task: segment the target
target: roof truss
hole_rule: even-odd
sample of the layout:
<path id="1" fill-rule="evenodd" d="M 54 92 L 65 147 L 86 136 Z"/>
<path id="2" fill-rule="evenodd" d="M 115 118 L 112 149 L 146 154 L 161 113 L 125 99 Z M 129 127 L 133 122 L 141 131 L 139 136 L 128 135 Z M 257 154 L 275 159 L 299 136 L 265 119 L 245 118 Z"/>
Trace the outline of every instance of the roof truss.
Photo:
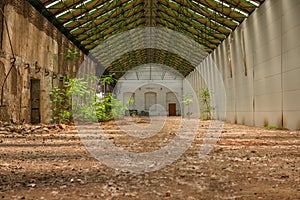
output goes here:
<path id="1" fill-rule="evenodd" d="M 151 26 L 162 27 L 181 32 L 200 44 L 207 53 L 211 52 L 241 23 L 257 8 L 265 1 L 263 0 L 27 0 L 38 10 L 76 45 L 87 54 L 108 38 L 116 34 L 139 27 L 144 27 Z M 132 53 L 128 58 L 133 60 L 125 63 L 133 65 L 143 64 L 147 60 L 150 62 L 156 61 L 162 64 L 171 64 L 161 60 L 162 57 L 168 59 L 170 58 L 168 52 L 160 52 L 147 50 L 153 56 L 158 56 L 157 60 L 155 59 L 142 59 L 146 55 L 144 51 Z M 119 69 L 123 67 L 124 63 L 121 59 L 119 62 Z M 185 66 L 183 75 L 187 75 L 185 72 L 191 69 Z M 114 69 L 118 67 L 114 63 L 112 70 L 123 71 Z M 170 63 L 175 65 L 176 69 L 176 63 Z"/>

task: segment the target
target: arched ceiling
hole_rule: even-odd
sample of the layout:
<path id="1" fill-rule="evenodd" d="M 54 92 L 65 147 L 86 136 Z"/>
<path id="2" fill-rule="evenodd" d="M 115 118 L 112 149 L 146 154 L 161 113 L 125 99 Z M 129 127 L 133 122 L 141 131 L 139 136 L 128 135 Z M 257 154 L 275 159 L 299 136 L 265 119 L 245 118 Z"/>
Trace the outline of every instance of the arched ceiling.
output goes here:
<path id="1" fill-rule="evenodd" d="M 184 34 L 200 44 L 203 49 L 209 54 L 241 23 L 257 8 L 265 1 L 263 0 L 26 0 L 31 4 L 63 33 L 77 46 L 85 53 L 87 54 L 108 38 L 119 33 L 139 27 L 164 27 Z M 182 63 L 178 62 L 183 58 L 176 58 L 176 55 L 172 55 L 172 61 L 162 61 L 163 58 L 170 58 L 171 53 L 164 51 L 155 51 L 150 48 L 144 50 L 132 52 L 128 54 L 116 61 L 110 66 L 112 71 L 123 71 L 147 62 L 158 62 L 162 64 L 168 64 L 175 69 L 182 69 L 182 74 L 185 76 L 193 70 L 187 63 L 182 67 Z M 149 55 L 158 56 L 149 60 Z"/>

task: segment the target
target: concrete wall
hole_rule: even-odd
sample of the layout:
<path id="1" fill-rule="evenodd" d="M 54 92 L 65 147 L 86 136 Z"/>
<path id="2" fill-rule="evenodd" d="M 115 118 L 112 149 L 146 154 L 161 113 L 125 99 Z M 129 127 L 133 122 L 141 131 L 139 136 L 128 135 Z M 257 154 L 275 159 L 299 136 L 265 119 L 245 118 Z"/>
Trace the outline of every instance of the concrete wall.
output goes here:
<path id="1" fill-rule="evenodd" d="M 13 49 L 16 59 L 16 65 L 9 74 L 4 87 L 4 95 L 3 104 L 0 109 L 0 120 L 11 120 L 15 122 L 25 121 L 30 123 L 30 79 L 39 79 L 41 84 L 40 98 L 41 118 L 41 122 L 49 122 L 51 116 L 49 94 L 53 86 L 57 86 L 59 82 L 59 77 L 64 76 L 71 77 L 75 75 L 79 65 L 83 59 L 84 55 L 80 52 L 80 58 L 74 62 L 64 59 L 68 49 L 76 49 L 74 45 L 63 35 L 49 22 L 34 9 L 29 3 L 24 0 L 8 0 L 6 1 L 1 1 L 0 5 L 4 10 Z M 8 34 L 5 24 L 1 22 L 1 27 L 0 31 L 1 35 L 0 73 L 0 81 L 1 87 L 11 67 L 10 62 L 12 55 Z M 1 15 L 1 20 L 4 18 Z"/>
<path id="2" fill-rule="evenodd" d="M 207 60 L 212 60 L 217 67 L 223 79 L 226 92 L 226 121 L 234 123 L 257 126 L 261 126 L 274 125 L 281 128 L 286 128 L 292 130 L 300 129 L 300 42 L 299 38 L 300 32 L 300 1 L 296 0 L 266 0 L 264 4 L 257 10 L 216 49 L 198 68 L 209 70 L 211 63 Z M 192 83 L 194 88 L 198 88 L 206 85 L 201 78 L 201 74 L 196 70 L 188 76 L 188 80 Z M 214 81 L 213 75 L 209 74 L 213 83 Z"/>
<path id="3" fill-rule="evenodd" d="M 142 111 L 146 111 L 153 115 L 162 115 L 169 113 L 169 103 L 176 103 L 176 114 L 179 115 L 181 114 L 183 109 L 181 103 L 182 99 L 183 87 L 183 77 L 177 74 L 172 72 L 168 67 L 158 64 L 145 64 L 130 70 L 119 79 L 117 84 L 115 88 L 115 93 L 117 94 L 117 98 L 124 104 L 122 105 L 128 106 L 127 102 L 130 97 L 134 97 L 134 104 L 128 107 L 131 109 L 136 109 L 139 113 Z M 153 103 L 158 105 L 148 108 L 147 109 L 146 102 L 147 100 L 146 95 L 150 93 L 155 95 L 156 97 Z"/>
<path id="4" fill-rule="evenodd" d="M 160 108 L 160 107 L 164 109 L 168 114 L 168 103 L 176 103 L 176 112 L 179 116 L 181 113 L 181 107 L 180 102 L 182 98 L 182 81 L 179 80 L 175 81 L 157 81 L 135 80 L 137 81 L 129 80 L 119 80 L 117 86 L 119 92 L 117 93 L 117 97 L 126 107 L 126 103 L 129 98 L 130 94 L 134 94 L 134 105 L 132 109 L 136 109 L 139 113 L 142 111 L 148 111 L 145 104 L 146 100 L 145 98 L 145 94 L 151 92 L 156 94 L 156 104 L 161 105 L 158 107 L 152 107 L 151 113 L 154 115 L 163 115 L 164 113 Z M 167 98 L 167 96 L 171 91 L 178 99 L 171 98 Z"/>

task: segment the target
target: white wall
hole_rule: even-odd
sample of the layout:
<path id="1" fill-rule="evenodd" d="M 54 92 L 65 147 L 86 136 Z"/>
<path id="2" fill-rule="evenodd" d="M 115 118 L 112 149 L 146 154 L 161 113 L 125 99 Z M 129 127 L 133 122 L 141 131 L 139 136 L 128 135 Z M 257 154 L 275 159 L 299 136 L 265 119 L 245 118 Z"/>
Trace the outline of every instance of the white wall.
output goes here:
<path id="1" fill-rule="evenodd" d="M 158 106 L 152 108 L 150 112 L 154 115 L 164 115 L 163 109 L 168 115 L 168 103 L 176 103 L 176 112 L 179 116 L 181 113 L 182 89 L 183 89 L 182 77 L 179 77 L 178 74 L 174 74 L 170 71 L 168 71 L 166 65 L 163 69 L 159 64 L 153 64 L 152 68 L 151 77 L 150 76 L 149 65 L 144 65 L 129 71 L 121 78 L 118 81 L 115 91 L 119 100 L 125 105 L 127 101 L 131 95 L 129 94 L 134 94 L 134 109 L 138 110 L 139 114 L 142 111 L 147 111 L 145 104 L 145 93 L 152 92 L 156 93 L 156 103 Z M 173 92 L 177 97 L 177 101 L 168 102 L 167 95 L 169 92 Z M 167 73 L 165 75 L 166 69 Z"/>
<path id="2" fill-rule="evenodd" d="M 219 71 L 222 76 L 226 92 L 226 121 L 234 123 L 259 126 L 274 125 L 281 128 L 287 128 L 293 130 L 300 129 L 300 41 L 299 37 L 300 33 L 300 1 L 296 0 L 266 0 L 264 4 L 257 10 L 228 38 L 211 54 L 197 67 L 208 70 L 211 64 L 208 60 L 213 60 Z M 197 88 L 205 86 L 200 74 L 195 70 L 188 77 L 194 88 Z M 212 82 L 216 82 L 216 79 L 208 71 L 204 74 L 211 76 Z M 230 71 L 230 65 L 232 69 L 232 77 Z"/>
<path id="3" fill-rule="evenodd" d="M 167 93 L 172 92 L 177 95 L 177 99 L 176 106 L 177 114 L 180 114 L 181 105 L 180 104 L 182 96 L 182 81 L 179 80 L 175 81 L 160 81 L 162 82 L 157 81 L 137 80 L 136 81 L 130 80 L 119 80 L 117 86 L 118 90 L 117 94 L 117 98 L 126 106 L 126 100 L 124 97 L 128 99 L 128 93 L 134 93 L 134 109 L 138 110 L 139 114 L 142 111 L 150 111 L 145 109 L 145 93 L 149 92 L 153 92 L 157 94 L 156 104 L 161 105 L 165 110 L 168 114 Z M 154 115 L 163 115 L 162 111 L 158 108 L 154 111 L 154 107 L 152 111 Z"/>

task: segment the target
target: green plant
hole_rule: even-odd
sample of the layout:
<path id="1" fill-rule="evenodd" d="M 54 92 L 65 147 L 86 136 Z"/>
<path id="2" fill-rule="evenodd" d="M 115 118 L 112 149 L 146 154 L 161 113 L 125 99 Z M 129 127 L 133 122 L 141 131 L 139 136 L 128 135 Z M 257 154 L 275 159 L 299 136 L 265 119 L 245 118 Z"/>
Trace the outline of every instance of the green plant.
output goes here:
<path id="1" fill-rule="evenodd" d="M 96 114 L 98 121 L 106 121 L 110 120 L 114 118 L 119 118 L 123 116 L 123 113 L 125 109 L 126 111 L 126 107 L 122 105 L 121 101 L 118 100 L 113 94 L 109 93 L 107 95 L 102 98 L 98 99 L 97 103 L 96 101 L 95 104 Z M 113 84 L 116 80 L 113 76 L 115 75 L 113 74 L 109 74 L 111 75 L 103 76 L 101 79 L 102 85 L 109 85 Z"/>
<path id="2" fill-rule="evenodd" d="M 60 88 L 55 86 L 50 93 L 50 98 L 52 105 L 52 123 L 63 123 L 67 124 L 71 123 L 74 119 L 77 121 L 90 122 L 98 120 L 99 121 L 106 121 L 110 120 L 114 118 L 118 118 L 122 117 L 123 112 L 125 108 L 118 99 L 115 98 L 113 94 L 110 93 L 105 96 L 101 98 L 96 97 L 94 85 L 100 80 L 94 76 L 90 76 L 85 79 L 75 78 L 69 79 L 63 77 L 63 86 Z M 113 79 L 111 75 L 101 78 L 102 82 L 108 82 L 111 84 Z"/>
<path id="3" fill-rule="evenodd" d="M 63 89 L 56 87 L 54 87 L 50 93 L 50 100 L 52 104 L 51 109 L 52 110 L 52 114 L 51 121 L 54 123 L 67 123 L 69 120 L 68 115 L 70 115 L 70 113 L 66 113 L 68 109 L 67 107 L 68 107 L 66 103 L 66 94 Z"/>
<path id="4" fill-rule="evenodd" d="M 76 50 L 68 49 L 67 52 L 68 53 L 64 55 L 65 60 L 69 60 L 74 63 L 76 63 L 80 55 L 78 50 L 74 49 Z"/>
<path id="5" fill-rule="evenodd" d="M 101 78 L 102 84 L 102 85 L 106 85 L 106 84 L 110 85 L 114 83 L 116 80 L 117 79 L 113 78 L 113 75 L 115 74 L 112 74 L 105 76 Z"/>
<path id="6" fill-rule="evenodd" d="M 206 120 L 210 120 L 212 118 L 211 113 L 213 109 L 214 111 L 214 107 L 210 106 L 210 92 L 208 88 L 204 88 L 200 89 L 200 101 L 201 103 L 204 107 L 205 108 L 201 109 L 201 117 Z"/>
<path id="7" fill-rule="evenodd" d="M 193 101 L 192 96 L 193 95 L 187 94 L 183 96 L 183 101 L 182 101 L 184 104 L 185 105 L 188 107 L 188 112 L 185 114 L 189 117 L 188 118 L 190 118 L 190 116 L 194 113 L 190 112 L 189 108 L 190 104 L 192 104 Z"/>
<path id="8" fill-rule="evenodd" d="M 121 118 L 123 115 L 123 113 L 126 108 L 126 107 L 122 105 L 121 101 L 120 101 L 114 97 L 114 95 L 110 93 L 104 97 L 99 99 L 98 101 L 94 102 L 95 109 L 95 113 L 98 121 L 102 121 L 101 122 L 110 120 L 116 118 L 114 119 Z"/>
<path id="9" fill-rule="evenodd" d="M 111 120 L 112 119 L 111 115 L 112 116 L 110 111 L 111 111 L 112 104 L 111 103 L 111 95 L 109 95 L 107 96 L 102 98 L 97 101 L 94 102 L 95 110 L 95 112 L 97 120 L 102 122 L 105 121 Z"/>
<path id="10" fill-rule="evenodd" d="M 90 84 L 82 79 L 74 78 L 66 79 L 68 78 L 62 78 L 63 83 L 62 87 L 54 87 L 50 93 L 50 99 L 52 104 L 51 108 L 52 112 L 52 116 L 51 121 L 54 123 L 61 123 L 68 124 L 72 122 L 74 117 L 77 118 L 81 118 L 85 120 L 89 119 L 91 122 L 92 118 L 92 109 L 89 105 L 93 98 L 92 90 L 93 88 L 88 85 Z M 73 101 L 72 97 L 75 97 L 75 101 Z M 81 102 L 76 100 L 81 99 Z M 73 105 L 73 110 L 72 108 Z"/>
<path id="11" fill-rule="evenodd" d="M 125 114 L 127 116 L 131 116 L 135 117 L 137 114 L 137 112 L 134 108 L 134 99 L 135 98 L 131 97 L 126 101 Z"/>
<path id="12" fill-rule="evenodd" d="M 63 77 L 61 78 L 62 84 L 60 87 L 53 87 L 50 93 L 50 97 L 52 114 L 51 121 L 54 123 L 63 123 L 68 124 L 72 122 L 74 118 L 79 119 L 92 121 L 94 119 L 93 115 L 94 109 L 91 105 L 95 100 L 94 90 L 93 86 L 98 78 L 94 76 L 89 76 L 86 80 L 78 78 L 71 78 Z M 70 61 L 75 64 L 78 61 L 80 54 L 78 50 L 67 49 L 67 53 L 61 53 L 64 55 L 64 59 Z"/>
<path id="13" fill-rule="evenodd" d="M 112 115 L 113 118 L 118 119 L 122 117 L 123 117 L 123 115 L 124 111 L 128 108 L 125 106 L 124 107 L 120 100 L 116 99 L 113 95 L 111 101 L 112 107 L 111 111 Z"/>
<path id="14" fill-rule="evenodd" d="M 278 127 L 276 126 L 265 126 L 264 128 L 267 130 L 271 130 L 278 129 Z"/>
<path id="15" fill-rule="evenodd" d="M 128 99 L 127 102 L 128 107 L 129 107 L 134 104 L 134 99 L 132 97 Z"/>
<path id="16" fill-rule="evenodd" d="M 189 119 L 190 117 L 193 113 L 191 112 L 188 112 L 186 114 L 188 117 Z"/>

